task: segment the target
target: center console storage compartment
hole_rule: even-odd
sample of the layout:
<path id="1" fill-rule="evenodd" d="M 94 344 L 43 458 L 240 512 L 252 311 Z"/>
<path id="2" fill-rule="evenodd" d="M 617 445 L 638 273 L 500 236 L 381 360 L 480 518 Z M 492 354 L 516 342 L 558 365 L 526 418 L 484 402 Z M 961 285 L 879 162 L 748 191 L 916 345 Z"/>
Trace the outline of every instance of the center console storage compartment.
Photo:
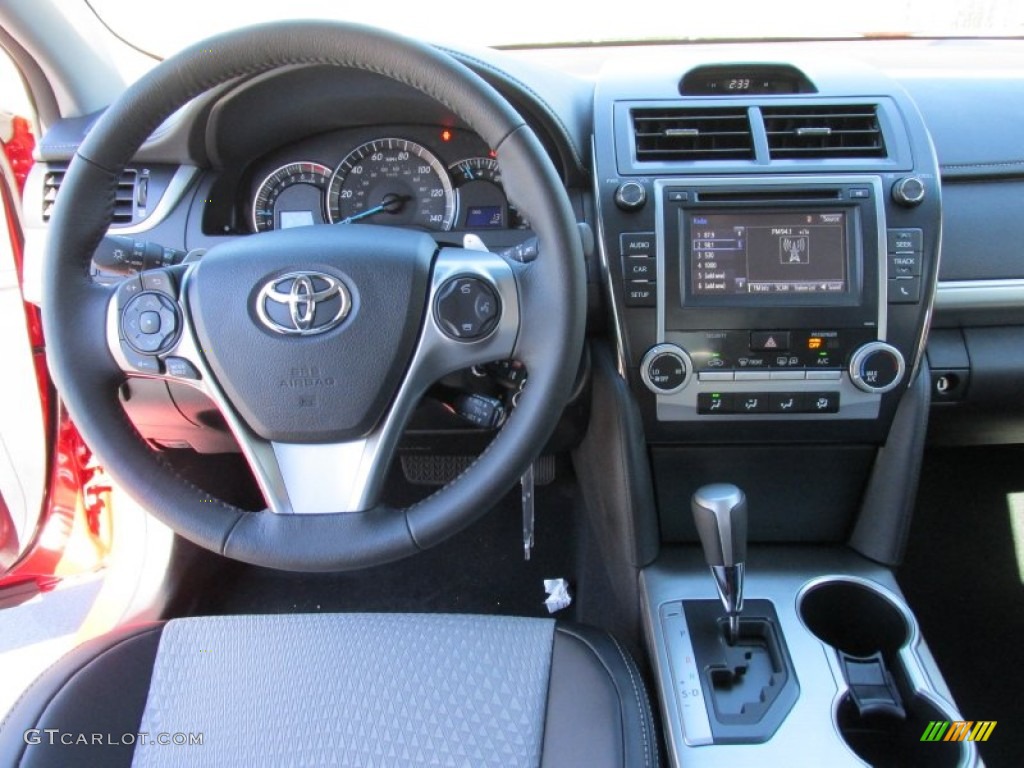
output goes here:
<path id="1" fill-rule="evenodd" d="M 750 502 L 749 540 L 753 543 L 843 542 L 849 537 L 877 451 L 872 446 L 702 446 L 652 447 L 651 452 L 654 484 L 663 543 L 696 542 L 698 538 L 687 502 L 699 486 L 728 480 L 743 488 Z M 794 503 L 796 489 L 800 503 Z"/>

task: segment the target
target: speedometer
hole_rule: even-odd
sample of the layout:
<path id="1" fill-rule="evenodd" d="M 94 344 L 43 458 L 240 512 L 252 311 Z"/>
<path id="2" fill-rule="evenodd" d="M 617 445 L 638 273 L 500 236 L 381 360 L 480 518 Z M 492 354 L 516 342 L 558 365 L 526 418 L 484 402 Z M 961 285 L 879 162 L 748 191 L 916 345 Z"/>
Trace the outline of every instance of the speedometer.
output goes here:
<path id="1" fill-rule="evenodd" d="M 351 151 L 338 166 L 331 181 L 328 194 L 328 213 L 333 224 L 358 222 L 404 226 L 419 226 L 432 230 L 450 230 L 456 215 L 456 200 L 447 171 L 435 155 L 418 143 L 398 138 L 382 138 L 365 143 Z"/>

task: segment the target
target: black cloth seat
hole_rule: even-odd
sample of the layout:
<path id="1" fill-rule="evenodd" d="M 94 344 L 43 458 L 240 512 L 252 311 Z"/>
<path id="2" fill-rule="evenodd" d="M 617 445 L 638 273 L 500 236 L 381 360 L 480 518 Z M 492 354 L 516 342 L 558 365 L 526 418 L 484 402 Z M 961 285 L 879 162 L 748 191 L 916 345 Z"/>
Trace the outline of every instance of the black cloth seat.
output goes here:
<path id="1" fill-rule="evenodd" d="M 633 661 L 614 638 L 599 630 L 537 619 L 423 614 L 329 614 L 195 618 L 123 628 L 79 647 L 52 666 L 22 696 L 0 726 L 0 751 L 5 763 L 18 766 L 247 766 L 278 765 L 401 766 L 405 765 L 642 767 L 659 765 L 657 742 L 646 689 Z"/>

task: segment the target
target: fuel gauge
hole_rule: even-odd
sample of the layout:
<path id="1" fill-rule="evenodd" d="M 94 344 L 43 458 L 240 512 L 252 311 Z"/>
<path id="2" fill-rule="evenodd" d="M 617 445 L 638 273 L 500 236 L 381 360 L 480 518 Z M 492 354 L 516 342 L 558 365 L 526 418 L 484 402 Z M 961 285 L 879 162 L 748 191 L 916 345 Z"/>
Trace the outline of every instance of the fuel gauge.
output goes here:
<path id="1" fill-rule="evenodd" d="M 525 228 L 529 225 L 507 199 L 502 185 L 500 168 L 496 159 L 489 157 L 470 157 L 451 164 L 449 168 L 454 187 L 458 190 L 460 198 L 460 211 L 457 223 L 457 229 L 508 229 Z"/>

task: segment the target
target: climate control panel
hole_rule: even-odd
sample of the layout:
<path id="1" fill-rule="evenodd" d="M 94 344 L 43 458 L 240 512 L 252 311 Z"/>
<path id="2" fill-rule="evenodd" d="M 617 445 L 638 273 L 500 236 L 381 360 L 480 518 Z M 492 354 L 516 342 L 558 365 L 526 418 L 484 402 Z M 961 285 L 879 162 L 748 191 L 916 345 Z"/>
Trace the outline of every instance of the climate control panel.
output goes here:
<path id="1" fill-rule="evenodd" d="M 657 416 L 661 421 L 687 421 L 711 419 L 874 419 L 878 414 L 882 394 L 897 387 L 905 375 L 905 362 L 898 349 L 878 340 L 871 329 L 777 329 L 773 330 L 666 332 L 666 342 L 650 348 L 641 362 L 640 375 L 647 388 L 657 395 Z"/>

